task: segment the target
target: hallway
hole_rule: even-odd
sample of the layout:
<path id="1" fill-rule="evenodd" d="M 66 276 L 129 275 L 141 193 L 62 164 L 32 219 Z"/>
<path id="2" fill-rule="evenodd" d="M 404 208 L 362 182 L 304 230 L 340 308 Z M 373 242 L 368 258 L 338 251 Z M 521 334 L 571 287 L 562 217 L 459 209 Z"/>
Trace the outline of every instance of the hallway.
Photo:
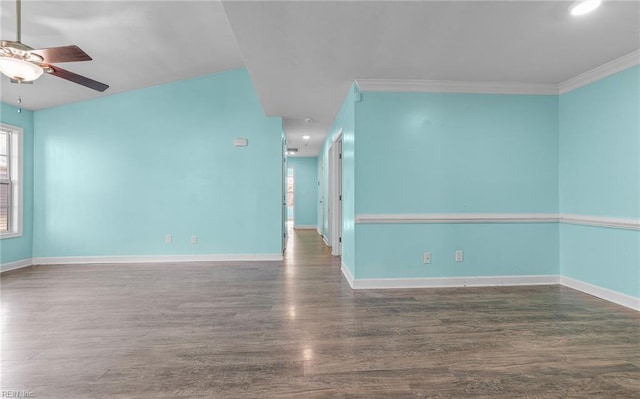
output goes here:
<path id="1" fill-rule="evenodd" d="M 331 256 L 331 248 L 326 246 L 323 242 L 321 237 L 316 230 L 308 229 L 298 229 L 288 228 L 288 234 L 287 249 L 285 253 L 285 264 L 290 265 L 294 265 L 298 267 L 318 265 L 323 266 L 331 265 L 340 268 L 340 258 Z"/>
<path id="2" fill-rule="evenodd" d="M 32 392 L 34 398 L 173 398 L 426 397 L 456 398 L 537 397 L 636 397 L 640 389 L 640 319 L 638 313 L 561 286 L 352 291 L 342 276 L 339 264 L 314 230 L 293 230 L 284 262 L 40 266 L 2 273 L 2 390 L 13 389 Z"/>

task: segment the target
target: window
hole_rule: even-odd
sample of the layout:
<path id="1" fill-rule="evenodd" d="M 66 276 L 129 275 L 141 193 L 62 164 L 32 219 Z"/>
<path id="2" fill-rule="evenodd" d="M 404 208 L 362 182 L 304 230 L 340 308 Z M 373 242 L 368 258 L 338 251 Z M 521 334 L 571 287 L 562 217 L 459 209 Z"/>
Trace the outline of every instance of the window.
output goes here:
<path id="1" fill-rule="evenodd" d="M 22 129 L 4 124 L 0 124 L 0 238 L 5 238 L 22 236 Z"/>

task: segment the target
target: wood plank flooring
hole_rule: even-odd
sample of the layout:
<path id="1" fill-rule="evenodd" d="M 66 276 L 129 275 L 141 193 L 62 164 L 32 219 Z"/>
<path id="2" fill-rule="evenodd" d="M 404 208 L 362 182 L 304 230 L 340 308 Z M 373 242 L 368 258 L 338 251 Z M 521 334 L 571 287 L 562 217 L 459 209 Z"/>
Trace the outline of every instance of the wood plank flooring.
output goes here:
<path id="1" fill-rule="evenodd" d="M 36 398 L 359 398 L 640 398 L 640 314 L 561 286 L 529 287 L 352 291 L 342 277 L 338 263 L 314 231 L 295 231 L 290 239 L 290 248 L 283 262 L 263 263 L 41 266 L 4 273 L 1 277 L 1 390 L 24 390 Z"/>

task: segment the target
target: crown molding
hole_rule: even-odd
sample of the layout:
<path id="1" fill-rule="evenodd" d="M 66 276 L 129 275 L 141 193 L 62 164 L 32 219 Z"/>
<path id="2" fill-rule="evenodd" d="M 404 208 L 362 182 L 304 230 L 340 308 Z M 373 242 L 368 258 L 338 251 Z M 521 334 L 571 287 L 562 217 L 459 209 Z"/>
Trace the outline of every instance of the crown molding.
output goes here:
<path id="1" fill-rule="evenodd" d="M 485 82 L 429 80 L 393 79 L 356 79 L 360 92 L 414 92 L 447 93 L 488 94 L 542 95 L 556 95 L 566 93 L 604 78 L 629 68 L 640 64 L 640 50 L 636 50 L 628 54 L 613 60 L 602 65 L 559 83 L 528 83 L 506 82 Z"/>
<path id="2" fill-rule="evenodd" d="M 361 92 L 421 92 L 444 93 L 490 94 L 509 94 L 532 95 L 558 95 L 558 86 L 554 84 L 530 83 L 500 82 L 480 82 L 458 81 L 418 80 L 388 79 L 357 79 L 356 82 Z"/>
<path id="3" fill-rule="evenodd" d="M 590 70 L 580 74 L 574 77 L 559 83 L 558 88 L 559 94 L 563 94 L 589 84 L 629 68 L 640 64 L 640 50 L 635 50 L 635 51 Z"/>

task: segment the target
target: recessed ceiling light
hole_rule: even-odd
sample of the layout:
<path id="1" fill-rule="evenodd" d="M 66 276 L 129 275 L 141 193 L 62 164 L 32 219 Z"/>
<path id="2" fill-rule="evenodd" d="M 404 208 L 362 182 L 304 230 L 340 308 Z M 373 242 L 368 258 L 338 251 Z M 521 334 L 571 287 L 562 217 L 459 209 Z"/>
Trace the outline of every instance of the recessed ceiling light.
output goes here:
<path id="1" fill-rule="evenodd" d="M 576 16 L 581 16 L 589 13 L 593 11 L 601 5 L 602 0 L 582 0 L 574 2 L 570 8 L 571 15 Z"/>
<path id="2" fill-rule="evenodd" d="M 310 136 L 308 135 L 304 135 L 302 136 L 303 140 L 309 140 L 310 138 Z"/>
<path id="3" fill-rule="evenodd" d="M 305 120 L 306 123 L 308 124 L 312 122 L 314 120 L 310 117 L 306 117 Z"/>

